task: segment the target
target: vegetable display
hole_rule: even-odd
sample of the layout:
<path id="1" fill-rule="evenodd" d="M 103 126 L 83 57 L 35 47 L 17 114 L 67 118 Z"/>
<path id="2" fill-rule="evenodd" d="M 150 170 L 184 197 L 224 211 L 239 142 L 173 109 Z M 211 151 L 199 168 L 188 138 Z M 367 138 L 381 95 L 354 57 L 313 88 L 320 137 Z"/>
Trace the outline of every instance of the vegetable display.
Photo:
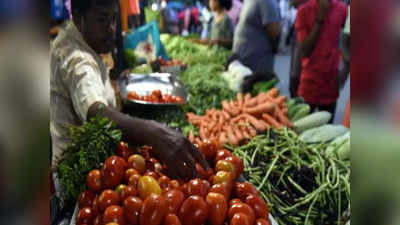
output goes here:
<path id="1" fill-rule="evenodd" d="M 227 61 L 231 54 L 230 51 L 218 46 L 210 47 L 198 44 L 193 43 L 180 36 L 171 36 L 167 34 L 161 35 L 161 40 L 163 43 L 167 52 L 168 56 L 174 59 L 179 60 L 190 66 L 199 65 L 197 64 L 204 65 L 214 64 L 225 65 Z"/>
<path id="2" fill-rule="evenodd" d="M 190 133 L 189 138 L 192 142 L 197 142 L 208 139 L 218 141 L 222 146 L 228 143 L 234 146 L 240 145 L 242 141 L 251 139 L 257 135 L 257 132 L 262 132 L 270 128 L 292 127 L 292 124 L 287 117 L 286 96 L 279 96 L 279 91 L 275 87 L 269 91 L 253 97 L 249 94 L 243 96 L 243 93 L 238 93 L 235 101 L 222 101 L 223 110 L 206 110 L 206 115 L 202 116 L 197 116 L 191 112 L 187 114 L 188 121 L 199 128 L 199 139 L 196 141 L 194 135 Z"/>
<path id="3" fill-rule="evenodd" d="M 137 100 L 149 102 L 158 103 L 177 103 L 182 104 L 184 103 L 184 99 L 182 97 L 178 96 L 172 96 L 168 94 L 161 94 L 163 93 L 159 90 L 154 90 L 150 95 L 146 96 L 140 96 L 134 91 L 129 92 L 127 96 L 127 98 L 133 100 Z"/>
<path id="4" fill-rule="evenodd" d="M 87 189 L 79 195 L 79 211 L 75 219 L 76 225 L 93 224 L 108 224 L 115 223 L 119 225 L 165 225 L 204 225 L 247 224 L 251 225 L 270 224 L 268 205 L 259 195 L 255 187 L 249 183 L 236 181 L 243 170 L 243 162 L 238 157 L 227 154 L 223 156 L 219 153 L 227 151 L 217 147 L 216 143 L 206 141 L 199 146 L 203 154 L 207 152 L 207 158 L 211 163 L 211 168 L 206 172 L 201 166 L 197 165 L 201 177 L 187 181 L 172 180 L 167 175 L 167 167 L 155 159 L 152 148 L 145 146 L 127 154 L 127 152 L 119 150 L 117 155 L 109 156 L 101 168 L 90 171 L 87 177 Z M 218 165 L 221 161 L 225 166 L 214 166 L 214 161 Z"/>
<path id="5" fill-rule="evenodd" d="M 85 122 L 82 126 L 70 128 L 70 131 L 72 143 L 64 153 L 59 160 L 59 165 L 56 165 L 56 167 L 60 181 L 64 188 L 63 197 L 67 204 L 74 204 L 80 193 L 85 189 L 86 177 L 89 172 L 94 168 L 100 168 L 102 163 L 110 156 L 114 154 L 116 150 L 115 146 L 120 142 L 122 136 L 121 131 L 117 129 L 115 124 L 104 118 L 95 117 L 88 122 Z M 95 178 L 99 174 L 93 175 Z M 130 151 L 127 148 L 126 151 Z"/>
<path id="6" fill-rule="evenodd" d="M 212 108 L 222 109 L 221 101 L 225 100 L 229 100 L 234 98 L 236 93 L 230 90 L 226 82 L 219 74 L 224 70 L 224 66 L 215 64 L 210 65 L 198 65 L 190 67 L 184 72 L 181 74 L 180 78 L 187 88 L 189 93 L 189 96 L 186 107 L 186 111 L 195 113 L 199 115 L 203 115 L 207 109 Z"/>
<path id="7" fill-rule="evenodd" d="M 350 161 L 344 161 L 338 158 L 333 154 L 327 156 L 325 153 L 328 144 L 309 145 L 301 141 L 297 135 L 292 131 L 288 129 L 281 130 L 271 130 L 265 135 L 258 136 L 253 139 L 246 145 L 239 147 L 233 149 L 233 154 L 238 156 L 244 160 L 244 174 L 247 179 L 256 186 L 263 198 L 267 201 L 271 211 L 277 218 L 278 224 L 344 224 L 343 214 L 350 205 Z"/>

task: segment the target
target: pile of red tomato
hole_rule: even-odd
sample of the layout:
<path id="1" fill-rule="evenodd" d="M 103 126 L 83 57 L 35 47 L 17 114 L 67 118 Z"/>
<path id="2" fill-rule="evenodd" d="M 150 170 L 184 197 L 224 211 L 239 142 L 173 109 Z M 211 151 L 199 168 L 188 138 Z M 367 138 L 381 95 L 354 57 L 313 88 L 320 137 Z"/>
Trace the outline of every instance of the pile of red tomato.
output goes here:
<path id="1" fill-rule="evenodd" d="M 137 100 L 149 102 L 158 103 L 175 103 L 182 104 L 184 103 L 184 99 L 182 97 L 178 96 L 172 96 L 168 94 L 161 94 L 163 93 L 159 90 L 154 90 L 151 94 L 151 95 L 144 96 L 140 96 L 134 91 L 129 92 L 127 96 L 128 99 L 133 100 Z"/>
<path id="2" fill-rule="evenodd" d="M 241 159 L 233 155 L 227 150 L 222 149 L 218 150 L 215 144 L 207 141 L 200 144 L 199 149 L 210 162 L 215 165 L 213 169 L 206 171 L 198 164 L 197 168 L 201 177 L 187 182 L 172 180 L 166 175 L 166 166 L 151 157 L 153 148 L 147 146 L 140 148 L 135 155 L 123 142 L 118 146 L 117 155 L 109 157 L 100 170 L 94 169 L 87 176 L 87 190 L 79 196 L 79 212 L 76 219 L 76 225 L 229 225 L 271 225 L 268 216 L 268 206 L 261 198 L 257 190 L 252 184 L 245 182 L 235 182 L 243 170 L 243 163 Z"/>

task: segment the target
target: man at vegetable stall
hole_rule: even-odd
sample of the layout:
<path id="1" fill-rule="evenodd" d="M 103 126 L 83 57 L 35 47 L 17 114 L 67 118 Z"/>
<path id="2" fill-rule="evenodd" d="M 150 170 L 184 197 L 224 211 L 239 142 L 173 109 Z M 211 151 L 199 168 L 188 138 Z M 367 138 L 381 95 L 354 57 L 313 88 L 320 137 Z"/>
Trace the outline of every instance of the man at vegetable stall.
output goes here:
<path id="1" fill-rule="evenodd" d="M 244 0 L 239 22 L 235 30 L 233 46 L 233 53 L 238 56 L 241 62 L 255 73 L 265 74 L 273 71 L 274 61 L 274 56 L 278 51 L 280 37 L 281 31 L 279 10 L 276 0 Z"/>
<path id="2" fill-rule="evenodd" d="M 158 123 L 128 116 L 119 112 L 114 109 L 116 105 L 115 95 L 110 83 L 109 74 L 99 55 L 100 54 L 110 52 L 114 47 L 116 32 L 116 21 L 118 10 L 118 0 L 72 0 L 73 19 L 61 30 L 51 50 L 51 91 L 50 126 L 52 141 L 52 165 L 56 166 L 57 161 L 70 142 L 67 131 L 70 126 L 79 126 L 89 119 L 98 115 L 108 118 L 116 123 L 122 131 L 125 139 L 130 143 L 152 145 L 157 155 L 168 167 L 171 176 L 180 177 L 191 177 L 199 175 L 194 164 L 198 163 L 208 170 L 208 164 L 197 149 L 185 138 L 181 134 Z"/>
<path id="3" fill-rule="evenodd" d="M 300 46 L 302 65 L 298 90 L 298 95 L 304 98 L 306 102 L 310 105 L 313 111 L 317 110 L 324 110 L 332 113 L 332 122 L 336 109 L 336 105 L 339 94 L 339 88 L 340 84 L 344 84 L 345 77 L 339 76 L 338 69 L 340 60 L 339 41 L 340 33 L 345 24 L 347 16 L 347 8 L 346 4 L 338 0 L 310 0 L 298 9 L 295 25 L 297 33 L 297 41 Z"/>

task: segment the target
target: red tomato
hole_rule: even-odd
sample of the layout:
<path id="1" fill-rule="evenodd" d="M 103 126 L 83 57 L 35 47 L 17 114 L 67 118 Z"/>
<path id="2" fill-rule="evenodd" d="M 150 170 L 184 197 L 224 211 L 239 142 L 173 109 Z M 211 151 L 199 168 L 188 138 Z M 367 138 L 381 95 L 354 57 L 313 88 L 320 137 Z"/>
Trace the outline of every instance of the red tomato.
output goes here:
<path id="1" fill-rule="evenodd" d="M 228 212 L 228 216 L 231 220 L 233 216 L 238 213 L 242 213 L 249 217 L 250 224 L 252 224 L 254 223 L 256 218 L 255 217 L 255 213 L 253 209 L 247 204 L 243 203 L 235 203 L 237 204 L 233 204 L 231 208 L 230 208 Z"/>
<path id="2" fill-rule="evenodd" d="M 119 174 L 123 175 L 127 167 L 127 165 L 126 161 L 122 157 L 116 156 L 110 156 L 105 162 L 106 167 L 115 173 L 121 175 Z"/>
<path id="3" fill-rule="evenodd" d="M 153 194 L 148 197 L 147 197 L 142 206 L 139 218 L 139 224 L 152 225 L 160 225 L 164 218 L 167 212 L 167 202 L 164 197 L 157 195 Z"/>
<path id="4" fill-rule="evenodd" d="M 184 99 L 182 97 L 178 96 L 176 98 L 176 102 L 179 103 L 183 104 L 184 103 Z"/>
<path id="5" fill-rule="evenodd" d="M 120 184 L 124 176 L 124 174 L 126 167 L 126 163 L 124 159 L 120 157 L 116 156 L 110 156 L 106 161 L 101 170 L 101 181 L 105 188 L 111 189 L 115 188 L 118 184 Z"/>
<path id="6" fill-rule="evenodd" d="M 237 171 L 234 165 L 230 162 L 226 160 L 220 160 L 216 163 L 215 167 L 215 171 L 224 171 L 228 172 L 232 175 L 233 179 L 236 179 L 237 177 Z"/>
<path id="7" fill-rule="evenodd" d="M 135 92 L 133 91 L 128 93 L 127 98 L 132 100 L 136 100 L 140 99 L 139 95 Z"/>
<path id="8" fill-rule="evenodd" d="M 200 164 L 196 164 L 196 168 L 200 175 L 200 178 L 205 180 L 209 179 L 210 176 L 213 175 L 214 172 L 210 167 L 208 171 L 205 171 L 201 165 Z"/>
<path id="9" fill-rule="evenodd" d="M 115 190 L 119 195 L 121 197 L 122 190 L 126 188 L 127 186 L 124 184 L 120 184 L 120 186 L 119 184 Z"/>
<path id="10" fill-rule="evenodd" d="M 138 171 L 132 168 L 130 168 L 126 170 L 124 176 L 124 181 L 127 185 L 129 181 L 129 179 L 132 175 L 136 174 L 140 175 Z"/>
<path id="11" fill-rule="evenodd" d="M 209 215 L 208 217 L 208 221 L 209 221 L 211 225 L 221 225 L 224 223 L 227 213 L 228 208 L 227 203 L 225 196 L 219 193 L 217 193 L 209 192 L 206 198 L 206 202 L 208 206 Z"/>
<path id="12" fill-rule="evenodd" d="M 231 157 L 227 157 L 225 160 L 232 163 L 234 166 L 236 171 L 236 175 L 235 179 L 236 179 L 242 174 L 244 167 L 243 160 L 236 156 L 229 156 Z"/>
<path id="13" fill-rule="evenodd" d="M 158 174 L 152 171 L 147 171 L 142 175 L 145 176 L 150 176 L 157 180 L 158 178 Z"/>
<path id="14" fill-rule="evenodd" d="M 93 222 L 93 225 L 103 225 L 102 215 L 98 215 L 98 217 L 97 215 Z"/>
<path id="15" fill-rule="evenodd" d="M 182 224 L 179 219 L 176 215 L 177 214 L 167 214 L 164 220 L 163 225 L 182 225 Z"/>
<path id="16" fill-rule="evenodd" d="M 126 198 L 123 203 L 123 207 L 127 221 L 132 225 L 138 225 L 139 219 L 139 214 L 143 204 L 143 201 L 136 197 L 130 196 Z"/>
<path id="17" fill-rule="evenodd" d="M 98 204 L 101 211 L 103 211 L 108 207 L 112 205 L 118 205 L 120 202 L 120 198 L 117 192 L 116 192 L 112 190 L 104 190 L 101 194 L 98 199 Z"/>
<path id="18" fill-rule="evenodd" d="M 254 223 L 251 223 L 249 218 L 246 214 L 242 213 L 236 213 L 232 218 L 230 224 L 231 225 L 251 225 Z"/>
<path id="19" fill-rule="evenodd" d="M 137 192 L 135 188 L 132 186 L 126 186 L 123 190 L 122 188 L 121 195 L 120 193 L 121 199 L 122 201 L 128 197 L 133 196 L 133 197 L 137 196 Z"/>
<path id="20" fill-rule="evenodd" d="M 81 193 L 79 197 L 78 204 L 79 209 L 81 209 L 85 207 L 91 207 L 92 204 L 96 196 L 95 195 L 92 191 L 88 190 Z"/>
<path id="21" fill-rule="evenodd" d="M 231 208 L 233 204 L 239 203 L 243 203 L 240 199 L 236 198 L 235 198 L 229 201 L 229 208 Z"/>
<path id="22" fill-rule="evenodd" d="M 174 189 L 167 192 L 162 195 L 166 200 L 167 202 L 168 213 L 176 214 L 181 206 L 183 202 L 185 199 L 185 195 L 181 191 L 177 189 Z"/>
<path id="23" fill-rule="evenodd" d="M 258 195 L 258 192 L 256 188 L 251 184 L 247 182 L 239 183 L 241 182 L 237 182 L 235 183 L 234 184 L 234 192 L 235 196 L 243 201 L 245 201 L 245 200 L 247 196 L 252 194 L 254 195 Z"/>
<path id="24" fill-rule="evenodd" d="M 100 170 L 96 169 L 90 171 L 87 178 L 87 186 L 88 186 L 90 190 L 92 190 L 96 192 L 101 190 L 102 188 L 101 178 L 101 174 Z"/>
<path id="25" fill-rule="evenodd" d="M 98 195 L 93 201 L 92 205 L 91 206 L 92 210 L 95 216 L 96 215 L 100 215 L 101 213 L 101 209 L 99 208 L 98 197 Z"/>
<path id="26" fill-rule="evenodd" d="M 214 160 L 214 163 L 217 163 L 218 161 L 226 158 L 232 156 L 232 153 L 228 150 L 224 149 L 222 150 L 218 150 L 216 154 L 216 156 Z"/>
<path id="27" fill-rule="evenodd" d="M 161 189 L 158 183 L 153 177 L 149 176 L 142 176 L 139 180 L 137 187 L 138 192 L 141 199 L 145 199 L 152 194 L 160 195 L 161 193 Z"/>
<path id="28" fill-rule="evenodd" d="M 211 187 L 210 183 L 206 180 L 202 180 L 203 184 L 204 185 L 206 189 L 206 193 L 208 193 Z"/>
<path id="29" fill-rule="evenodd" d="M 255 225 L 271 225 L 271 224 L 268 219 L 259 219 L 257 220 Z"/>
<path id="30" fill-rule="evenodd" d="M 155 96 L 157 99 L 161 99 L 162 97 L 162 92 L 159 90 L 154 90 L 151 95 Z"/>
<path id="31" fill-rule="evenodd" d="M 186 182 L 185 184 L 181 185 L 178 189 L 187 196 L 188 194 L 188 189 L 187 191 L 188 186 Z"/>
<path id="32" fill-rule="evenodd" d="M 131 156 L 130 156 L 128 160 L 128 167 L 131 168 L 136 169 L 141 175 L 144 171 L 145 172 L 146 167 L 146 163 L 144 158 L 141 155 L 135 154 Z"/>
<path id="33" fill-rule="evenodd" d="M 194 179 L 190 181 L 189 182 L 187 188 L 187 193 L 189 196 L 196 195 L 201 196 L 199 197 L 205 198 L 207 194 L 207 187 L 206 187 L 201 179 Z"/>
<path id="34" fill-rule="evenodd" d="M 158 182 L 163 190 L 165 188 L 168 187 L 170 179 L 166 176 L 161 176 L 158 180 Z"/>
<path id="35" fill-rule="evenodd" d="M 227 200 L 228 199 L 230 198 L 230 190 L 227 184 L 225 183 L 219 183 L 221 184 L 217 184 L 213 185 L 209 191 L 209 192 L 213 192 L 223 194 Z"/>
<path id="36" fill-rule="evenodd" d="M 155 163 L 154 166 L 154 171 L 157 173 L 161 173 L 163 171 L 163 167 L 161 163 Z"/>
<path id="37" fill-rule="evenodd" d="M 208 211 L 207 204 L 203 199 L 202 197 L 198 196 L 191 196 L 185 200 L 182 205 L 179 211 L 179 215 L 178 215 L 180 220 L 184 225 L 188 224 L 193 225 L 202 225 L 206 220 L 208 216 Z"/>
<path id="38" fill-rule="evenodd" d="M 92 224 L 95 216 L 94 215 L 91 208 L 89 207 L 85 207 L 81 209 L 78 214 L 77 217 L 76 223 L 79 225 L 82 224 Z"/>
<path id="39" fill-rule="evenodd" d="M 113 206 L 109 206 L 105 211 L 103 217 L 103 223 L 105 224 L 113 222 L 117 223 L 120 225 L 125 225 L 126 223 L 125 217 L 124 214 L 124 209 L 121 207 L 117 205 L 111 205 Z"/>
<path id="40" fill-rule="evenodd" d="M 179 188 L 180 184 L 178 180 L 172 180 L 169 182 L 169 186 L 172 188 Z"/>
<path id="41" fill-rule="evenodd" d="M 141 177 L 139 174 L 134 174 L 133 176 L 132 174 L 128 181 L 128 185 L 137 188 L 137 186 L 138 182 Z"/>
<path id="42" fill-rule="evenodd" d="M 268 219 L 268 207 L 264 200 L 260 197 L 257 195 L 248 195 L 245 201 L 245 203 L 252 207 L 254 209 L 256 216 L 256 218 Z"/>
<path id="43" fill-rule="evenodd" d="M 128 148 L 125 142 L 121 141 L 118 146 L 116 152 L 117 155 L 125 159 L 125 160 L 129 160 L 128 159 L 132 153 Z"/>
<path id="44" fill-rule="evenodd" d="M 215 143 L 209 140 L 203 140 L 200 145 L 199 148 L 200 152 L 202 152 L 204 156 L 208 159 L 214 159 L 215 155 L 216 155 L 217 151 Z"/>
<path id="45" fill-rule="evenodd" d="M 162 189 L 162 194 L 164 194 L 172 190 L 172 188 L 168 187 L 166 187 Z"/>

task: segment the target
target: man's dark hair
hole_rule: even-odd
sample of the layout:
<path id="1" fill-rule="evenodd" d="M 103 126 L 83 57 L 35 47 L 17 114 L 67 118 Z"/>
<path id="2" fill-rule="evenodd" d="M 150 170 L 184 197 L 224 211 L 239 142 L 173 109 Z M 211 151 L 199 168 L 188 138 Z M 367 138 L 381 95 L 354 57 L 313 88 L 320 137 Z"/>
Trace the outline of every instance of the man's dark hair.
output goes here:
<path id="1" fill-rule="evenodd" d="M 84 15 L 86 15 L 92 4 L 104 5 L 106 6 L 118 3 L 118 1 L 116 0 L 71 0 L 71 4 L 72 12 L 77 13 Z"/>
<path id="2" fill-rule="evenodd" d="M 225 9 L 226 10 L 230 10 L 232 6 L 232 0 L 218 0 L 221 7 Z"/>

